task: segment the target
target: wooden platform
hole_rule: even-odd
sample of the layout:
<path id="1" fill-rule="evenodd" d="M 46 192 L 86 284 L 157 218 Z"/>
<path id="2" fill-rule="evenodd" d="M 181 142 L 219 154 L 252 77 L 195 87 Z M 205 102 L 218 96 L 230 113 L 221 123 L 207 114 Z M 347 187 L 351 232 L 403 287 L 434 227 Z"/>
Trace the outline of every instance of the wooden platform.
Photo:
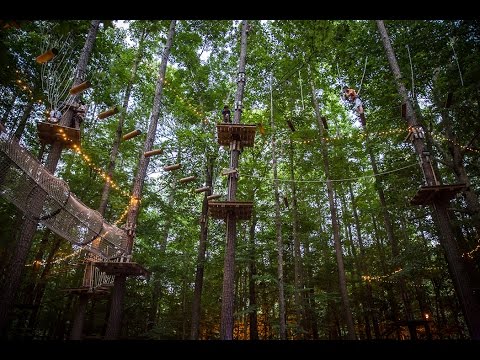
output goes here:
<path id="1" fill-rule="evenodd" d="M 62 290 L 69 293 L 77 295 L 86 294 L 93 297 L 95 296 L 99 296 L 106 295 L 110 293 L 110 289 L 111 288 L 102 286 L 97 288 L 92 289 L 89 287 L 69 288 Z"/>
<path id="2" fill-rule="evenodd" d="M 209 215 L 214 218 L 221 219 L 226 219 L 228 214 L 234 214 L 237 220 L 249 220 L 251 217 L 253 206 L 253 202 L 233 201 L 208 201 Z"/>
<path id="3" fill-rule="evenodd" d="M 446 200 L 450 200 L 455 197 L 457 193 L 465 189 L 466 185 L 464 184 L 450 184 L 448 185 L 420 186 L 420 188 L 414 197 L 410 202 L 413 205 L 424 205 L 431 204 L 434 200 L 442 198 Z"/>
<path id="4" fill-rule="evenodd" d="M 116 275 L 137 276 L 142 276 L 149 277 L 149 272 L 142 266 L 134 262 L 105 262 L 99 261 L 101 262 L 93 262 L 93 265 L 100 269 L 100 270 L 108 275 Z"/>
<path id="5" fill-rule="evenodd" d="M 56 124 L 48 122 L 37 122 L 37 129 L 38 135 L 42 143 L 47 144 L 51 144 L 56 141 L 63 143 L 67 147 L 71 148 L 75 145 L 80 146 L 81 137 L 79 129 L 63 126 Z"/>
<path id="6" fill-rule="evenodd" d="M 254 139 L 257 126 L 255 125 L 235 124 L 225 123 L 217 124 L 217 137 L 219 145 L 229 146 L 232 139 L 233 140 L 240 140 L 243 147 L 252 147 L 254 144 Z"/>

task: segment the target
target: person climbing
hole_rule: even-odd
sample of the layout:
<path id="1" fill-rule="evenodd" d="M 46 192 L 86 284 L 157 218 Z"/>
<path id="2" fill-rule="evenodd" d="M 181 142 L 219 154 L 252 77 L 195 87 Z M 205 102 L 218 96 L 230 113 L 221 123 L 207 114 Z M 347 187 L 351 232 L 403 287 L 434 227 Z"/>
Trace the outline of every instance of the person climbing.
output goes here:
<path id="1" fill-rule="evenodd" d="M 359 96 L 355 90 L 345 85 L 344 87 L 343 85 L 342 99 L 351 103 L 354 103 L 357 112 L 361 120 L 363 126 L 365 126 L 366 122 L 364 113 L 363 104 Z"/>
<path id="2" fill-rule="evenodd" d="M 50 112 L 49 118 L 48 120 L 52 123 L 57 123 L 61 120 L 62 114 L 58 109 L 52 109 Z"/>
<path id="3" fill-rule="evenodd" d="M 72 118 L 72 127 L 79 129 L 82 122 L 83 122 L 86 112 L 86 105 L 81 99 L 78 104 L 73 109 L 74 112 Z"/>
<path id="4" fill-rule="evenodd" d="M 226 105 L 225 105 L 222 111 L 223 118 L 223 122 L 226 123 L 231 123 L 231 116 L 230 118 L 231 113 L 228 106 Z"/>

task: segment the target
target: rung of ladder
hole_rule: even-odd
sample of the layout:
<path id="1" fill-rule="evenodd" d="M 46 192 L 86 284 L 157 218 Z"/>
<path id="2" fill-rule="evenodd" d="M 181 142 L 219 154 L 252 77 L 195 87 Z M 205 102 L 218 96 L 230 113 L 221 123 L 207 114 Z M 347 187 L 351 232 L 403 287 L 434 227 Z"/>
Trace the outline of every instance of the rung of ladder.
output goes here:
<path id="1" fill-rule="evenodd" d="M 144 153 L 145 158 L 146 157 L 149 157 L 154 155 L 158 155 L 163 153 L 163 149 L 153 149 L 155 150 L 148 151 Z"/>
<path id="2" fill-rule="evenodd" d="M 163 170 L 166 171 L 170 171 L 179 169 L 181 166 L 180 162 L 179 164 L 169 165 L 164 167 Z"/>

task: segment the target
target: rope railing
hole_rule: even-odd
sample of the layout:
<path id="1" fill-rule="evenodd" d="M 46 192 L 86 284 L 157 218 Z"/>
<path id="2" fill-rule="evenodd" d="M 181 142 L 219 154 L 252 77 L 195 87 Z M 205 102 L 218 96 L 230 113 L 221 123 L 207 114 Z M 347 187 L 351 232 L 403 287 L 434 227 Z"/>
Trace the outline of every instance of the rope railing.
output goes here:
<path id="1" fill-rule="evenodd" d="M 51 174 L 43 165 L 24 148 L 15 141 L 9 138 L 6 132 L 0 132 L 0 194 L 22 211 L 26 216 L 38 221 L 63 238 L 72 243 L 83 247 L 90 252 L 106 259 L 117 257 L 124 253 L 127 240 L 125 231 L 104 221 L 100 213 L 88 207 L 71 192 L 67 183 Z"/>

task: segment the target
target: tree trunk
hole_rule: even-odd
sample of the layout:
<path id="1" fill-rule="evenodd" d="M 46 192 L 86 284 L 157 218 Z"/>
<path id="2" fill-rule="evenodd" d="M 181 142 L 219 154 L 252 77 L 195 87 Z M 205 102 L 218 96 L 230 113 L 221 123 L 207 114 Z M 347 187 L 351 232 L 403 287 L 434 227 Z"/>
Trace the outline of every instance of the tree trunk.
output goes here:
<path id="1" fill-rule="evenodd" d="M 200 219 L 200 235 L 197 258 L 197 265 L 195 279 L 194 293 L 192 303 L 192 321 L 190 339 L 193 340 L 198 340 L 199 336 L 201 313 L 201 299 L 203 288 L 204 270 L 206 258 L 206 254 L 208 233 L 208 203 L 207 196 L 212 193 L 205 193 L 202 205 L 202 209 Z M 210 156 L 207 157 L 206 176 L 206 180 L 205 185 L 211 189 L 213 193 L 213 179 L 214 159 Z"/>
<path id="2" fill-rule="evenodd" d="M 358 241 L 360 254 L 360 260 L 358 264 L 361 275 L 367 275 L 369 270 L 366 264 L 366 260 L 365 247 L 363 241 L 363 237 L 361 231 L 361 226 L 357 208 L 356 204 L 356 200 L 353 191 L 351 183 L 349 185 L 349 192 L 351 200 L 352 211 L 354 217 L 356 233 Z M 380 330 L 378 324 L 378 319 L 374 310 L 374 304 L 371 285 L 368 281 L 364 283 L 364 287 L 366 298 L 366 308 L 367 306 L 366 315 L 367 319 L 371 319 L 373 326 L 375 337 L 376 339 L 380 339 Z"/>
<path id="3" fill-rule="evenodd" d="M 273 117 L 273 107 L 272 88 L 271 89 L 271 117 L 272 139 L 271 145 L 272 151 L 272 164 L 274 183 L 275 213 L 275 222 L 277 246 L 277 255 L 278 259 L 277 268 L 279 299 L 279 334 L 281 340 L 287 340 L 286 325 L 286 313 L 285 306 L 284 283 L 283 258 L 284 246 L 282 236 L 282 222 L 280 210 L 280 205 L 279 184 L 277 170 L 275 125 Z M 269 86 L 271 87 L 271 81 Z"/>
<path id="4" fill-rule="evenodd" d="M 146 34 L 146 30 L 144 28 L 140 38 L 135 61 L 133 65 L 131 76 L 126 88 L 123 104 L 122 105 L 123 111 L 121 111 L 116 133 L 116 137 L 113 144 L 110 155 L 110 160 L 107 169 L 107 175 L 109 179 L 113 177 L 116 161 L 120 144 L 122 137 L 123 126 L 130 97 L 139 64 L 142 58 L 143 50 L 143 45 Z M 86 308 L 87 310 L 88 296 L 80 295 L 79 303 L 73 320 L 72 329 L 71 340 L 79 340 L 83 330 Z M 110 188 L 110 181 L 105 181 L 98 210 L 104 218 L 106 210 Z M 84 314 L 79 314 L 78 311 L 83 311 Z M 87 261 L 86 267 L 91 266 Z"/>
<path id="5" fill-rule="evenodd" d="M 290 172 L 292 194 L 292 232 L 294 247 L 294 274 L 295 296 L 295 306 L 297 318 L 297 330 L 305 339 L 305 314 L 304 293 L 304 279 L 302 262 L 301 247 L 298 231 L 299 226 L 298 221 L 298 212 L 297 193 L 294 170 L 294 149 L 292 140 L 290 136 L 289 142 Z"/>
<path id="6" fill-rule="evenodd" d="M 175 32 L 176 20 L 172 20 L 170 24 L 167 40 L 162 56 L 156 88 L 149 128 L 144 146 L 144 150 L 139 161 L 138 171 L 134 181 L 129 211 L 127 215 L 126 228 L 128 237 L 126 255 L 131 255 L 135 236 L 136 223 L 138 216 L 141 196 L 148 165 L 150 158 L 145 156 L 144 153 L 151 150 L 154 141 L 161 108 L 164 81 L 169 57 Z M 112 292 L 112 302 L 106 332 L 105 338 L 110 339 L 116 339 L 120 333 L 123 313 L 123 305 L 126 288 L 125 290 L 126 275 L 116 275 L 114 282 L 114 286 Z"/>
<path id="7" fill-rule="evenodd" d="M 25 107 L 24 112 L 16 129 L 13 135 L 13 137 L 18 140 L 16 141 L 18 142 L 23 134 L 24 131 L 28 120 L 30 116 L 33 109 L 34 101 L 33 99 L 30 99 Z"/>
<path id="8" fill-rule="evenodd" d="M 234 289 L 236 226 L 237 220 L 233 213 L 227 214 L 227 228 L 225 252 L 223 285 L 222 296 L 221 322 L 220 327 L 220 340 L 232 340 L 234 323 L 233 313 L 234 309 Z M 237 90 L 235 100 L 235 110 L 233 123 L 240 125 L 245 84 L 246 79 L 245 76 L 247 41 L 247 20 L 242 21 L 241 40 L 237 85 Z M 237 176 L 229 173 L 228 178 L 227 201 L 235 201 L 237 186 Z M 231 150 L 230 155 L 230 169 L 237 169 L 239 160 L 240 150 Z M 237 145 L 231 148 L 238 149 Z M 236 140 L 231 141 L 236 143 Z"/>
<path id="9" fill-rule="evenodd" d="M 334 200 L 334 192 L 329 172 L 329 162 L 326 141 L 324 135 L 324 126 L 321 120 L 321 115 L 314 85 L 312 79 L 310 79 L 312 95 L 312 99 L 317 120 L 320 133 L 321 145 L 321 150 L 324 168 L 324 173 L 327 180 L 327 188 L 332 224 L 333 233 L 336 255 L 338 271 L 340 292 L 341 296 L 343 316 L 347 326 L 347 331 L 346 338 L 349 340 L 355 340 L 356 338 L 353 318 L 350 306 L 348 295 L 346 279 L 343 256 L 342 247 L 338 222 L 337 213 Z"/>
<path id="10" fill-rule="evenodd" d="M 248 275 L 249 297 L 249 326 L 250 340 L 259 340 L 258 328 L 257 309 L 256 288 L 254 279 L 257 274 L 256 263 L 255 240 L 255 228 L 257 224 L 257 218 L 256 213 L 254 208 L 252 214 L 252 219 L 250 227 L 249 238 L 249 261 L 248 265 L 249 269 Z"/>
<path id="11" fill-rule="evenodd" d="M 471 279 L 466 266 L 465 261 L 461 256 L 458 246 L 455 241 L 449 220 L 448 208 L 451 201 L 439 198 L 433 200 L 432 209 L 438 222 L 440 237 L 440 243 L 444 249 L 453 283 L 472 339 L 480 340 L 480 297 L 474 293 L 474 289 L 472 288 Z M 408 126 L 415 127 L 419 125 L 405 86 L 402 81 L 402 76 L 389 38 L 383 21 L 377 19 L 377 24 L 396 83 L 399 94 L 406 105 Z M 426 153 L 423 138 L 413 138 L 413 145 L 417 154 L 420 158 L 421 165 L 425 179 L 427 185 L 437 185 L 437 181 L 427 151 Z"/>

